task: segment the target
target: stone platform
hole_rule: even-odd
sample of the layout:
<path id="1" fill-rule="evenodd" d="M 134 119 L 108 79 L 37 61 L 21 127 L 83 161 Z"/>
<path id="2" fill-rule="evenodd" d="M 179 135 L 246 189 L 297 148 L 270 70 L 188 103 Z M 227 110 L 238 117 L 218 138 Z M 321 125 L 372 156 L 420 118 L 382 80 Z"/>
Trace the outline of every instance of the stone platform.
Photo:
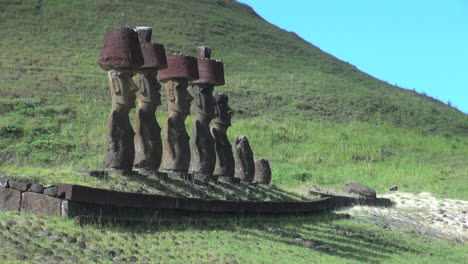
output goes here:
<path id="1" fill-rule="evenodd" d="M 337 208 L 351 206 L 355 204 L 364 204 L 386 206 L 391 206 L 390 200 L 381 198 L 356 200 L 348 197 L 322 197 L 318 199 L 303 201 L 248 201 L 214 200 L 180 197 L 122 192 L 69 184 L 60 184 L 48 186 L 42 193 L 33 192 L 30 185 L 26 188 L 19 189 L 17 184 L 10 187 L 8 183 L 0 188 L 0 210 L 22 211 L 42 215 L 48 215 L 68 217 L 83 216 L 130 218 L 140 217 L 151 218 L 160 217 L 228 214 L 229 215 L 302 215 L 332 210 Z"/>

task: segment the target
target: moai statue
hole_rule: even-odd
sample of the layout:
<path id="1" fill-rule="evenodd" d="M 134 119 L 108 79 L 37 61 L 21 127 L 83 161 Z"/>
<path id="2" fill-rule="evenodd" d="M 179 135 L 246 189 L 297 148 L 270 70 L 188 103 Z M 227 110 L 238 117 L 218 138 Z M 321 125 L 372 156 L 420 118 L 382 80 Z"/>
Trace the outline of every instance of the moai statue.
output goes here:
<path id="1" fill-rule="evenodd" d="M 215 142 L 216 161 L 214 173 L 214 176 L 218 178 L 218 181 L 230 183 L 236 183 L 240 179 L 234 178 L 235 170 L 235 164 L 232 150 L 232 146 L 229 141 L 227 134 L 227 130 L 231 125 L 231 119 L 233 112 L 228 103 L 229 101 L 228 95 L 223 93 L 218 93 L 214 95 L 216 104 L 215 105 L 215 117 L 211 123 L 211 132 Z"/>
<path id="2" fill-rule="evenodd" d="M 162 167 L 163 171 L 167 172 L 169 177 L 189 179 L 188 171 L 190 163 L 190 155 L 191 157 L 189 142 L 190 139 L 185 127 L 185 119 L 190 113 L 190 104 L 193 98 L 187 90 L 188 82 L 199 78 L 197 63 L 197 58 L 181 54 L 167 54 L 168 68 L 163 70 L 159 71 L 159 80 L 164 83 L 168 108 L 168 117 L 163 127 L 163 150 Z"/>
<path id="3" fill-rule="evenodd" d="M 191 156 L 189 171 L 193 176 L 196 181 L 204 182 L 217 180 L 213 176 L 213 172 L 215 168 L 216 159 L 214 141 L 210 131 L 209 125 L 214 116 L 215 110 L 215 101 L 212 93 L 215 86 L 224 85 L 224 71 L 222 62 L 211 59 L 211 49 L 208 47 L 199 47 L 196 49 L 199 56 L 198 63 L 199 79 L 191 82 L 192 86 L 192 93 L 195 99 L 194 104 L 196 119 L 192 126 L 192 133 Z"/>
<path id="4" fill-rule="evenodd" d="M 255 170 L 253 183 L 267 184 L 270 184 L 271 180 L 271 169 L 269 163 L 269 161 L 264 159 L 258 159 L 256 160 L 255 161 Z"/>
<path id="5" fill-rule="evenodd" d="M 105 32 L 100 57 L 98 62 L 101 67 L 108 71 L 109 84 L 112 97 L 112 109 L 108 119 L 107 144 L 107 149 L 105 157 L 104 165 L 107 171 L 123 174 L 126 174 L 132 171 L 133 163 L 135 154 L 134 143 L 134 132 L 130 124 L 129 115 L 130 110 L 135 107 L 136 92 L 137 88 L 132 79 L 135 72 L 144 63 L 137 34 L 134 30 L 128 27 L 119 27 L 110 29 Z"/>
<path id="6" fill-rule="evenodd" d="M 148 27 L 136 27 L 136 31 L 138 35 L 142 53 L 144 59 L 144 63 L 133 78 L 134 82 L 138 86 L 137 97 L 138 105 L 135 116 L 135 157 L 133 166 L 143 174 L 150 173 L 157 173 L 159 167 L 161 163 L 163 149 L 161 137 L 161 130 L 155 117 L 156 108 L 161 105 L 161 96 L 160 92 L 161 86 L 157 79 L 158 70 L 167 68 L 167 61 L 164 46 L 156 43 L 151 43 L 152 28 Z"/>
<path id="7" fill-rule="evenodd" d="M 235 161 L 235 177 L 240 179 L 243 182 L 249 183 L 253 181 L 255 170 L 255 166 L 253 157 L 253 153 L 250 146 L 248 139 L 244 136 L 237 136 L 235 140 L 235 155 L 234 153 Z"/>

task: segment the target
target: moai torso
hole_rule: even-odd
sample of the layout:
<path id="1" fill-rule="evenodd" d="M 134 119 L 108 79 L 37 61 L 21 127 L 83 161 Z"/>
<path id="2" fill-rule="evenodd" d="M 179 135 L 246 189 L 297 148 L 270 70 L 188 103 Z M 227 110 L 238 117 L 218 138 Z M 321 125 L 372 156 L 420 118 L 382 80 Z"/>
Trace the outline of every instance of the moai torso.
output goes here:
<path id="1" fill-rule="evenodd" d="M 168 104 L 168 117 L 163 128 L 163 154 L 162 167 L 164 171 L 184 172 L 188 172 L 190 161 L 190 156 L 189 137 L 185 127 L 185 120 L 190 112 L 190 103 L 194 98 L 188 93 L 187 88 L 188 84 L 187 80 L 179 79 L 177 80 L 170 80 L 164 83 Z"/>
<path id="2" fill-rule="evenodd" d="M 215 167 L 214 174 L 220 180 L 232 181 L 234 179 L 235 167 L 234 158 L 231 145 L 226 132 L 231 124 L 232 111 L 228 104 L 228 95 L 221 93 L 219 93 L 214 96 L 216 104 L 215 105 L 215 118 L 211 123 L 211 132 L 215 141 L 216 162 Z"/>
<path id="3" fill-rule="evenodd" d="M 110 170 L 114 169 L 116 170 L 131 171 L 135 153 L 133 140 L 135 135 L 130 123 L 129 116 L 129 111 L 135 107 L 135 92 L 136 88 L 132 80 L 132 73 L 118 70 L 111 70 L 108 74 L 112 97 L 112 110 L 108 118 L 107 144 L 107 148 L 104 165 L 106 169 Z"/>
<path id="4" fill-rule="evenodd" d="M 212 177 L 216 160 L 214 144 L 214 140 L 210 132 L 209 125 L 214 115 L 214 99 L 212 94 L 213 86 L 208 84 L 198 84 L 193 87 L 192 91 L 195 98 L 195 107 L 196 119 L 193 124 L 192 129 L 191 159 L 189 171 L 194 174 L 203 174 L 207 180 Z M 197 179 L 197 175 L 193 176 Z"/>
<path id="5" fill-rule="evenodd" d="M 135 128 L 136 132 L 135 141 L 135 154 L 134 167 L 151 171 L 157 171 L 161 163 L 163 147 L 162 148 L 161 129 L 155 117 L 155 113 L 158 106 L 161 105 L 160 90 L 161 86 L 156 78 L 157 70 L 146 70 L 144 71 L 139 71 L 137 75 L 133 78 L 138 87 L 137 97 L 138 101 L 138 107 L 135 114 Z"/>
<path id="6" fill-rule="evenodd" d="M 149 172 L 157 172 L 161 162 L 163 149 L 162 144 L 160 127 L 156 119 L 155 114 L 157 107 L 161 105 L 161 96 L 160 92 L 161 86 L 157 79 L 158 70 L 167 68 L 167 63 L 164 46 L 157 43 L 151 43 L 152 27 L 138 27 L 134 29 L 137 32 L 144 61 L 144 63 L 133 78 L 138 87 L 137 95 L 138 105 L 135 115 L 135 128 L 136 132 L 135 141 L 135 154 L 134 167 L 142 173 Z"/>
<path id="7" fill-rule="evenodd" d="M 252 182 L 254 178 L 255 166 L 253 157 L 253 153 L 250 146 L 248 139 L 244 136 L 237 136 L 235 142 L 235 151 L 234 155 L 235 159 L 235 177 L 239 179 L 244 182 Z"/>

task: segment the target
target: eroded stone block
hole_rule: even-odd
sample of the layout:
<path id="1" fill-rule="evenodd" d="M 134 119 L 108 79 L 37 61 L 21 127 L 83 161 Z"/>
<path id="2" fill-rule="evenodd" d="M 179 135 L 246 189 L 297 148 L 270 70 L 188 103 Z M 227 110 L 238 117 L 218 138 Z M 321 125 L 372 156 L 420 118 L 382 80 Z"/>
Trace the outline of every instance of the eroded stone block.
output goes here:
<path id="1" fill-rule="evenodd" d="M 18 211 L 20 210 L 21 198 L 21 193 L 20 191 L 9 188 L 4 188 L 0 187 L 0 210 L 7 211 Z"/>
<path id="2" fill-rule="evenodd" d="M 45 195 L 29 192 L 24 192 L 23 195 L 21 205 L 21 210 L 25 212 L 32 213 L 40 215 L 53 216 L 61 216 L 61 205 L 62 199 L 55 198 Z"/>

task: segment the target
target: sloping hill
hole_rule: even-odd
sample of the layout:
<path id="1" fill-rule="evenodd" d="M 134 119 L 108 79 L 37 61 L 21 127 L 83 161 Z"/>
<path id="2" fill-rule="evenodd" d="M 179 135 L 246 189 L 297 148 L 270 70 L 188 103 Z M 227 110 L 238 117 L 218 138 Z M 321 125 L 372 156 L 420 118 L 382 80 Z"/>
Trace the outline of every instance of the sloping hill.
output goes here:
<path id="1" fill-rule="evenodd" d="M 375 174 L 394 182 L 395 167 L 398 175 L 418 174 L 420 178 L 412 177 L 415 182 L 429 173 L 432 180 L 424 183 L 431 186 L 447 172 L 457 183 L 466 172 L 463 161 L 467 156 L 468 116 L 432 98 L 387 84 L 372 77 L 322 51 L 293 33 L 282 30 L 266 22 L 249 7 L 232 0 L 155 0 L 141 1 L 3 0 L 0 6 L 0 129 L 0 166 L 9 166 L 20 172 L 19 166 L 41 166 L 46 165 L 95 168 L 100 166 L 104 147 L 105 121 L 111 106 L 106 74 L 97 64 L 103 33 L 107 28 L 121 25 L 153 27 L 153 40 L 164 44 L 167 50 L 194 54 L 194 46 L 203 45 L 213 46 L 215 58 L 225 61 L 226 85 L 215 89 L 230 93 L 232 107 L 236 112 L 236 119 L 230 135 L 247 134 L 252 141 L 256 154 L 273 161 L 274 178 L 286 183 L 295 178 L 298 182 L 317 181 L 324 183 L 339 183 L 351 177 L 377 183 Z M 157 115 L 161 123 L 165 115 L 163 106 Z M 428 170 L 415 169 L 415 165 L 424 167 Z M 389 151 L 397 157 L 385 156 Z M 374 165 L 385 171 L 369 168 Z"/>
<path id="2" fill-rule="evenodd" d="M 226 65 L 227 85 L 218 90 L 229 91 L 233 97 L 233 104 L 241 117 L 248 116 L 268 115 L 280 118 L 292 115 L 313 119 L 326 119 L 336 121 L 361 120 L 378 122 L 385 121 L 408 126 L 421 126 L 435 131 L 446 130 L 460 133 L 467 132 L 467 118 L 461 113 L 433 99 L 383 83 L 361 72 L 351 65 L 338 60 L 299 38 L 293 33 L 282 30 L 264 21 L 249 7 L 231 0 L 176 0 L 141 1 L 137 3 L 130 1 L 12 1 L 5 2 L 1 7 L 2 35 L 1 64 L 2 78 L 0 90 L 2 97 L 37 97 L 49 100 L 47 105 L 67 104 L 75 108 L 91 104 L 79 98 L 92 96 L 101 103 L 108 103 L 105 74 L 96 64 L 103 33 L 109 27 L 120 25 L 146 25 L 153 26 L 156 40 L 165 44 L 168 51 L 177 51 L 192 54 L 196 45 L 211 45 L 214 49 L 216 58 L 223 59 Z M 66 99 L 75 101 L 65 103 Z"/>

